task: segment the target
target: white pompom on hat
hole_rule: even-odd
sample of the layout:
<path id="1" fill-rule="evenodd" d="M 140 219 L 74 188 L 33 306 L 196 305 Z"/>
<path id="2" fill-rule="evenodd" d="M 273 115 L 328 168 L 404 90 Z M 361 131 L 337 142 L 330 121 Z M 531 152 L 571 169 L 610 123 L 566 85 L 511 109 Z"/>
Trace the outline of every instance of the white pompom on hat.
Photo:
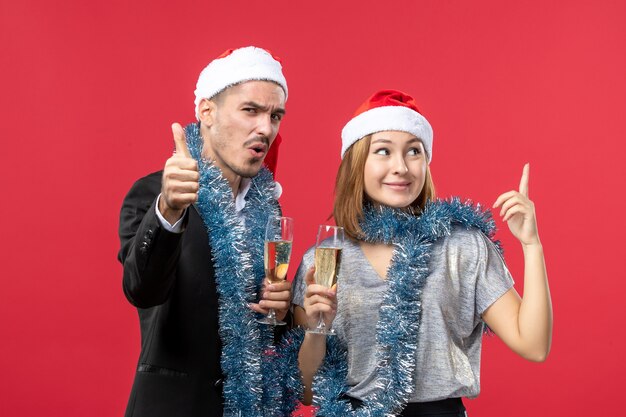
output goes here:
<path id="1" fill-rule="evenodd" d="M 197 118 L 198 106 L 202 99 L 209 99 L 231 86 L 248 81 L 272 81 L 281 86 L 285 93 L 285 100 L 287 99 L 288 91 L 286 80 L 283 74 L 280 59 L 272 55 L 268 50 L 252 46 L 235 49 L 229 49 L 208 64 L 201 72 L 197 82 L 195 93 L 195 112 Z"/>
<path id="2" fill-rule="evenodd" d="M 420 113 L 414 100 L 410 95 L 396 90 L 381 90 L 372 95 L 358 108 L 353 117 L 344 127 L 342 131 L 342 148 L 341 153 L 342 159 L 349 147 L 359 140 L 368 135 L 384 131 L 400 131 L 412 134 L 421 140 L 425 149 L 429 164 L 432 159 L 433 131 L 431 125 L 424 116 Z"/>

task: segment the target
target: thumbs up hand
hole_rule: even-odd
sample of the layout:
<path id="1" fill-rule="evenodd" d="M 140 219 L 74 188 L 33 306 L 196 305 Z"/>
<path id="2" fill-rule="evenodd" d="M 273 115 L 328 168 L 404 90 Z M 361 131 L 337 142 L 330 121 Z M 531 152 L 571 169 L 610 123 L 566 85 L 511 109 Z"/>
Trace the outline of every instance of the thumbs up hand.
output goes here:
<path id="1" fill-rule="evenodd" d="M 179 123 L 173 123 L 171 127 L 172 128 L 173 138 L 175 145 L 175 154 L 179 154 L 187 158 L 191 158 L 191 155 L 187 147 L 186 139 L 184 131 L 182 127 Z"/>
<path id="2" fill-rule="evenodd" d="M 524 167 L 522 177 L 520 182 L 519 191 L 509 191 L 499 196 L 493 206 L 493 208 L 501 207 L 500 215 L 503 221 L 506 221 L 511 232 L 523 245 L 540 244 L 538 235 L 534 203 L 528 197 L 529 172 L 530 168 L 528 163 Z"/>
<path id="3" fill-rule="evenodd" d="M 175 143 L 175 151 L 172 157 L 167 160 L 163 171 L 162 182 L 161 197 L 159 203 L 159 210 L 165 219 L 171 224 L 173 224 L 180 219 L 186 208 L 197 200 L 197 195 L 199 188 L 199 175 L 197 162 L 191 156 L 186 144 L 186 140 L 184 131 L 180 124 L 174 123 L 172 127 L 173 138 Z"/>

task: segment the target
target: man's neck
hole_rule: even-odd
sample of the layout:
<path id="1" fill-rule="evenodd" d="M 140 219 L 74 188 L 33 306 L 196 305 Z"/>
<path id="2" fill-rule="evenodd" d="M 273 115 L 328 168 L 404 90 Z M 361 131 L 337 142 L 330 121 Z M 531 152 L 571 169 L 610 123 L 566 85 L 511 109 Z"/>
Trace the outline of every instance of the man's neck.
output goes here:
<path id="1" fill-rule="evenodd" d="M 223 166 L 222 162 L 219 158 L 215 158 L 211 153 L 207 145 L 206 135 L 207 133 L 202 131 L 205 127 L 201 124 L 201 132 L 205 146 L 202 153 L 204 158 L 212 161 L 215 166 L 219 168 L 221 172 L 223 177 L 227 180 L 232 190 L 232 194 L 233 200 L 239 192 L 241 184 L 242 177 L 234 172 L 228 168 Z"/>

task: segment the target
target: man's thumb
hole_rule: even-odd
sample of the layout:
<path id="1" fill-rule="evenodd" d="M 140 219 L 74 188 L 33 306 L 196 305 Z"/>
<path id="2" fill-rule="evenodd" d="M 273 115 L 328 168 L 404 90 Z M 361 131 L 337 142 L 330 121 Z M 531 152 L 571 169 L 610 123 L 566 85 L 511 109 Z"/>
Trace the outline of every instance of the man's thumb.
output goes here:
<path id="1" fill-rule="evenodd" d="M 171 127 L 172 129 L 173 137 L 175 145 L 176 153 L 182 155 L 186 157 L 191 157 L 190 153 L 187 146 L 186 139 L 184 131 L 182 127 L 179 123 L 173 123 Z"/>

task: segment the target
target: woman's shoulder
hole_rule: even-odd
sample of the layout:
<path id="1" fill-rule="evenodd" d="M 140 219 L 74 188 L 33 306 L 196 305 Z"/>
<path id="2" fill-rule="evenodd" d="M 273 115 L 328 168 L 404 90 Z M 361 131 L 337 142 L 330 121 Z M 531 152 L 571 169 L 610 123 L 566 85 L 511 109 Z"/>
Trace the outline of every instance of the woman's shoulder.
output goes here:
<path id="1" fill-rule="evenodd" d="M 459 225 L 454 225 L 451 230 L 450 234 L 442 239 L 442 243 L 445 247 L 457 250 L 466 251 L 481 254 L 485 254 L 493 250 L 497 250 L 494 242 L 479 229 L 472 227 L 466 227 Z"/>
<path id="2" fill-rule="evenodd" d="M 486 237 L 483 232 L 476 228 L 471 227 L 467 227 L 460 225 L 453 225 L 451 229 L 450 233 L 446 238 L 452 242 L 461 243 L 467 243 L 483 241 L 484 238 Z"/>

